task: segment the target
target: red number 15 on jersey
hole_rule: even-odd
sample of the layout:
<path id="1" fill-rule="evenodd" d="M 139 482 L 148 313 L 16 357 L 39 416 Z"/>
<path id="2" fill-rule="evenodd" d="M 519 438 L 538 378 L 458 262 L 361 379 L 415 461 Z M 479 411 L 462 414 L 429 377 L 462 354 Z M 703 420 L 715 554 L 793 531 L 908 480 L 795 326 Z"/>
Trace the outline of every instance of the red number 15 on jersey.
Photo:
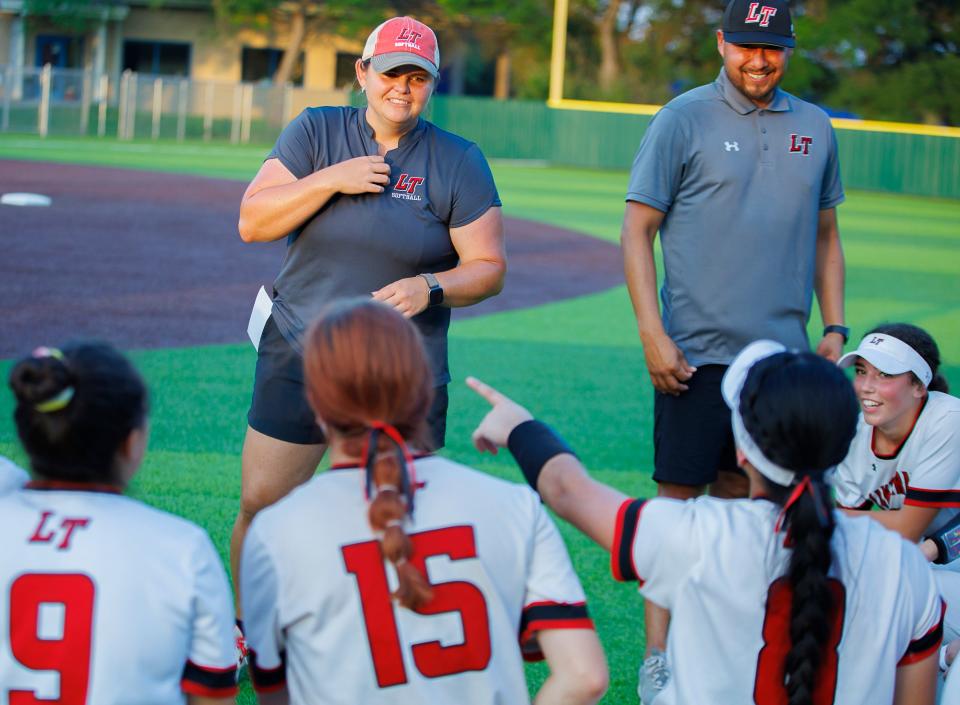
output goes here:
<path id="1" fill-rule="evenodd" d="M 413 645 L 411 650 L 416 667 L 424 676 L 432 678 L 470 671 L 483 671 L 490 661 L 491 647 L 486 601 L 481 590 L 469 582 L 453 581 L 432 585 L 434 599 L 416 611 L 424 615 L 458 612 L 462 621 L 464 638 L 461 644 L 442 646 L 438 640 Z M 382 688 L 407 683 L 398 629 L 379 542 L 369 541 L 341 547 L 347 571 L 355 576 L 360 594 L 366 631 L 378 684 Z M 411 562 L 426 575 L 425 561 L 428 557 L 446 555 L 453 561 L 477 557 L 473 526 L 454 526 L 410 535 L 414 548 Z"/>

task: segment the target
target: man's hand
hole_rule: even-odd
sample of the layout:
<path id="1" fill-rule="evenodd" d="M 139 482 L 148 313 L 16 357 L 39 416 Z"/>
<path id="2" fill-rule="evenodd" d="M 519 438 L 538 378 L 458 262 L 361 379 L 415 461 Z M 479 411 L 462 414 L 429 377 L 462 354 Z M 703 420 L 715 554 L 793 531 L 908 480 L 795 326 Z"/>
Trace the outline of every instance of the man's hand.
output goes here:
<path id="1" fill-rule="evenodd" d="M 337 191 L 345 194 L 382 193 L 390 181 L 390 167 L 385 161 L 383 157 L 378 155 L 357 157 L 338 163 L 327 168 L 328 173 Z"/>
<path id="2" fill-rule="evenodd" d="M 472 435 L 472 439 L 475 446 L 480 452 L 489 452 L 495 455 L 500 447 L 505 447 L 510 434 L 518 425 L 533 418 L 529 411 L 488 385 L 473 377 L 468 377 L 465 384 L 488 402 L 492 407 Z"/>
<path id="3" fill-rule="evenodd" d="M 691 378 L 696 369 L 687 362 L 684 355 L 669 336 L 663 334 L 652 337 L 647 337 L 641 334 L 641 338 L 647 369 L 654 387 L 659 392 L 676 396 L 689 389 L 685 383 Z"/>
<path id="4" fill-rule="evenodd" d="M 823 336 L 816 349 L 816 354 L 832 362 L 837 362 L 842 354 L 843 348 L 843 336 L 838 333 L 831 332 Z"/>
<path id="5" fill-rule="evenodd" d="M 373 298 L 392 307 L 406 318 L 410 318 L 418 314 L 427 308 L 429 304 L 429 287 L 423 277 L 415 276 L 396 281 L 372 293 Z"/>

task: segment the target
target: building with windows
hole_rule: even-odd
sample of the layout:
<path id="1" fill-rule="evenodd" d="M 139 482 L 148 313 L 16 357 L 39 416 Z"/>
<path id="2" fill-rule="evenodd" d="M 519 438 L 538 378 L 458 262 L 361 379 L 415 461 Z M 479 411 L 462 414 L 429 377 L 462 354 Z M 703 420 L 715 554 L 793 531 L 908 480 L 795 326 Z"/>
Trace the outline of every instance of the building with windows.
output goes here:
<path id="1" fill-rule="evenodd" d="M 199 81 L 268 82 L 280 61 L 287 38 L 287 27 L 271 27 L 270 31 L 234 30 L 218 26 L 209 0 L 91 0 L 76 29 L 69 29 L 47 17 L 26 15 L 24 0 L 0 0 L 0 62 L 16 69 L 50 65 L 55 69 L 84 69 L 93 73 L 94 85 L 99 85 L 99 76 L 108 75 L 111 85 L 118 85 L 120 75 L 127 69 L 141 74 L 186 78 Z M 326 91 L 339 89 L 353 84 L 353 62 L 362 49 L 362 42 L 334 36 L 313 36 L 309 35 L 290 81 L 297 87 Z"/>

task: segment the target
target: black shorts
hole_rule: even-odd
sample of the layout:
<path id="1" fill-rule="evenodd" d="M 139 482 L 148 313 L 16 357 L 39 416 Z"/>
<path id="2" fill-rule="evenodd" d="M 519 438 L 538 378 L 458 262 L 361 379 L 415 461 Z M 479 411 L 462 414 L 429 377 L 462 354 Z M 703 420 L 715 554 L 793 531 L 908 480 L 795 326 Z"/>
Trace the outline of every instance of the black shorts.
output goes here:
<path id="1" fill-rule="evenodd" d="M 251 428 L 270 437 L 297 444 L 321 444 L 326 440 L 322 431 L 315 421 L 315 416 L 306 399 L 304 391 L 304 375 L 302 358 L 283 337 L 273 320 L 269 317 L 263 331 L 258 353 L 252 402 L 248 414 L 248 422 Z M 427 450 L 436 450 L 444 446 L 448 400 L 447 386 L 443 385 L 434 389 L 434 399 L 427 421 L 435 446 Z"/>
<path id="2" fill-rule="evenodd" d="M 687 383 L 689 389 L 677 396 L 655 392 L 654 403 L 654 481 L 692 486 L 703 486 L 716 481 L 718 471 L 740 472 L 737 463 L 731 421 L 731 412 L 721 396 L 721 381 L 727 365 L 701 365 Z"/>

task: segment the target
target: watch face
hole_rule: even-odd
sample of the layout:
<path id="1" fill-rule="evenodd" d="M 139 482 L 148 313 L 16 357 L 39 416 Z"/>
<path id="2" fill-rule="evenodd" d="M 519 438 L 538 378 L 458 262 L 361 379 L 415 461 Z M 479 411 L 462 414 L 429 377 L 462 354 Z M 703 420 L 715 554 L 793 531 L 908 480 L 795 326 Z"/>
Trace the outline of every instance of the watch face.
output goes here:
<path id="1" fill-rule="evenodd" d="M 429 291 L 429 305 L 434 306 L 441 304 L 443 301 L 444 296 L 443 293 L 443 289 L 439 286 L 431 287 Z"/>

